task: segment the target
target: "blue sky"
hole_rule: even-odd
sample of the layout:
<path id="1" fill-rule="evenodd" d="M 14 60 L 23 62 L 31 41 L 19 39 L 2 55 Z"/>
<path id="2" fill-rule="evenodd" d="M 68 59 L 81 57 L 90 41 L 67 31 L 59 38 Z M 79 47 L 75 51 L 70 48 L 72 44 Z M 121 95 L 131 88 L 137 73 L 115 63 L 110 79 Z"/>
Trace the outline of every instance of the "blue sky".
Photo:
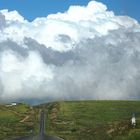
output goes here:
<path id="1" fill-rule="evenodd" d="M 0 9 L 9 9 L 10 11 L 12 10 L 16 10 L 23 16 L 30 21 L 38 17 L 46 16 L 51 13 L 63 12 L 67 10 L 70 5 L 87 5 L 87 3 L 91 0 L 0 0 Z M 117 15 L 128 15 L 136 19 L 140 22 L 140 17 L 139 10 L 140 0 L 98 0 L 96 1 L 100 1 L 107 5 L 107 6 L 109 10 L 113 10 Z"/>

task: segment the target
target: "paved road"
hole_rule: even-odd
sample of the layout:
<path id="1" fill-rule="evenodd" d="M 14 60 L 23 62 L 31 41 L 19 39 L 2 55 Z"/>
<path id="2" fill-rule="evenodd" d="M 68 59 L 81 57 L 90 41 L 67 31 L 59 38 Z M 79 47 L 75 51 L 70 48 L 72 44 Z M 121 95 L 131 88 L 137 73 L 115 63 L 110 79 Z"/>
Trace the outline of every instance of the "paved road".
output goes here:
<path id="1" fill-rule="evenodd" d="M 45 112 L 43 111 L 41 111 L 40 116 L 40 123 L 39 134 L 36 136 L 28 136 L 22 137 L 11 139 L 9 140 L 64 140 L 62 139 L 57 137 L 51 136 L 47 136 L 45 133 Z"/>
<path id="2" fill-rule="evenodd" d="M 43 111 L 41 111 L 40 118 L 40 125 L 39 134 L 41 135 L 45 134 L 45 112 Z"/>

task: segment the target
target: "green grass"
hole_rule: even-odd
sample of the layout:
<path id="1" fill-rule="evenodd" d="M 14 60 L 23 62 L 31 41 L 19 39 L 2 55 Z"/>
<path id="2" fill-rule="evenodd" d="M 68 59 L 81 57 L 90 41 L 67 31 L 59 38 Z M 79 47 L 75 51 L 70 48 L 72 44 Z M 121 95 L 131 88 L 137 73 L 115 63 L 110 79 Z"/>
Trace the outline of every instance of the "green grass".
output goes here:
<path id="1" fill-rule="evenodd" d="M 0 140 L 5 140 L 3 139 L 10 138 L 20 136 L 32 135 L 38 133 L 39 123 L 39 118 L 40 110 L 46 108 L 47 112 L 46 113 L 46 130 L 47 134 L 61 137 L 67 140 L 140 140 L 140 101 L 74 101 L 68 102 L 57 102 L 39 105 L 37 106 L 31 107 L 25 104 L 20 104 L 16 106 L 11 107 L 7 107 L 4 105 L 0 105 Z M 136 128 L 132 128 L 130 121 L 133 112 L 136 114 L 137 124 Z M 30 116 L 27 120 L 23 122 L 19 122 L 27 116 Z"/>
<path id="2" fill-rule="evenodd" d="M 23 104 L 18 104 L 20 105 L 9 107 L 8 107 L 4 105 L 0 105 L 0 140 L 1 140 L 14 137 L 21 136 L 30 135 L 36 133 L 37 133 L 38 129 L 38 113 L 35 109 L 30 107 L 29 105 Z M 29 116 L 28 120 L 27 120 L 23 122 L 19 122 L 22 120 L 27 116 Z"/>
<path id="3" fill-rule="evenodd" d="M 61 102 L 50 104 L 48 108 L 49 108 L 46 122 L 46 131 L 51 135 L 56 135 L 61 137 L 65 139 L 66 140 L 116 140 L 135 140 L 140 139 L 140 101 L 81 101 L 77 102 L 73 101 L 75 102 Z M 138 124 L 136 128 L 134 130 L 132 127 L 130 123 L 131 116 L 133 112 L 136 113 L 137 120 Z"/>

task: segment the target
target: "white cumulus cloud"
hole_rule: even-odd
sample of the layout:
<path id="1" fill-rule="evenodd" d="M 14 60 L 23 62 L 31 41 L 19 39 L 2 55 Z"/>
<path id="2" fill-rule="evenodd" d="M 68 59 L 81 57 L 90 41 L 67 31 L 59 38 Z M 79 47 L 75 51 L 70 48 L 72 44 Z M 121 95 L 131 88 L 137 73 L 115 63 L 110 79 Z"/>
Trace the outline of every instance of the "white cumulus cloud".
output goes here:
<path id="1" fill-rule="evenodd" d="M 0 101 L 3 102 L 16 100 L 19 101 L 26 100 L 24 101 L 38 102 L 42 101 L 59 100 L 68 99 L 66 100 L 79 99 L 140 99 L 140 90 L 139 86 L 140 82 L 140 73 L 139 75 L 140 67 L 140 26 L 138 22 L 130 17 L 126 16 L 117 16 L 111 11 L 107 11 L 107 6 L 99 2 L 91 1 L 85 6 L 70 6 L 67 12 L 48 15 L 47 17 L 37 18 L 34 21 L 30 22 L 23 17 L 16 11 L 1 10 L 0 13 Z"/>

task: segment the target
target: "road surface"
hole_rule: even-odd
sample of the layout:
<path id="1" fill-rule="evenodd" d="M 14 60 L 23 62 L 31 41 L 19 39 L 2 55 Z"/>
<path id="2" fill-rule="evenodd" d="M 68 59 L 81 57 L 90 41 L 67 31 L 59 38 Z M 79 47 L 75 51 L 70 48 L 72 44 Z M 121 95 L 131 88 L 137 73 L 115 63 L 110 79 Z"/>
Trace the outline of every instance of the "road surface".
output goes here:
<path id="1" fill-rule="evenodd" d="M 10 139 L 8 140 L 64 140 L 62 139 L 57 137 L 51 136 L 46 135 L 45 132 L 45 114 L 44 109 L 42 112 L 41 110 L 40 117 L 40 123 L 39 134 L 36 136 L 28 136 L 16 138 Z"/>

